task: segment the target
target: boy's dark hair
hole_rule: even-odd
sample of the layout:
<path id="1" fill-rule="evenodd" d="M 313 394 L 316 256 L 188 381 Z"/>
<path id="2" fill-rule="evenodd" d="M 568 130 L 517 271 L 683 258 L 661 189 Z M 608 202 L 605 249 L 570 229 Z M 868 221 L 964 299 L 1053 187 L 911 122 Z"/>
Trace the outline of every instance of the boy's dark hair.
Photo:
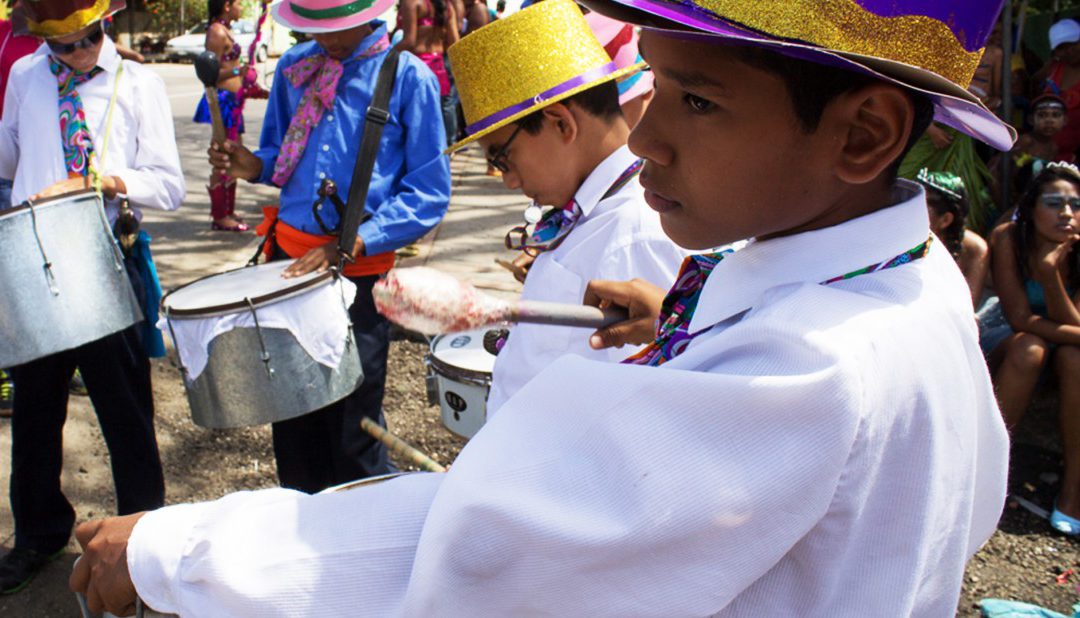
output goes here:
<path id="1" fill-rule="evenodd" d="M 579 107 L 589 114 L 610 123 L 622 115 L 621 108 L 619 104 L 619 95 L 616 83 L 612 80 L 590 88 L 560 101 L 562 103 Z M 541 131 L 543 120 L 543 108 L 515 121 L 527 133 L 535 135 Z"/>
<path id="2" fill-rule="evenodd" d="M 779 77 L 784 83 L 789 93 L 798 120 L 805 132 L 812 133 L 817 130 L 821 116 L 828 104 L 841 95 L 880 81 L 873 76 L 790 57 L 757 47 L 738 46 L 731 48 L 739 59 L 746 63 Z M 895 179 L 902 160 L 930 125 L 935 115 L 931 99 L 904 88 L 913 104 L 914 112 L 912 130 L 904 150 L 889 169 L 890 181 Z"/>

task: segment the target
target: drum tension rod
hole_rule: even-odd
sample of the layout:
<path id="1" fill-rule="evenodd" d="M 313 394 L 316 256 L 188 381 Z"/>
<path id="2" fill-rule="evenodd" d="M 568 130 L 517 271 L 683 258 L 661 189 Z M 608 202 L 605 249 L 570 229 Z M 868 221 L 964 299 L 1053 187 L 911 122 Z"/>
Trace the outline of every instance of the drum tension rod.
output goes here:
<path id="1" fill-rule="evenodd" d="M 256 310 L 254 305 L 250 298 L 245 297 L 245 301 L 248 305 L 254 321 L 254 325 L 261 349 L 261 358 L 267 373 L 269 379 L 273 379 L 274 375 L 274 371 L 270 364 L 270 355 L 266 348 L 259 323 Z"/>
<path id="2" fill-rule="evenodd" d="M 27 204 L 31 215 L 32 230 L 35 236 L 36 241 L 43 260 L 43 267 L 50 291 L 53 296 L 59 296 L 60 292 L 55 275 L 52 268 L 52 263 L 48 258 L 40 236 L 37 224 L 35 207 L 32 200 L 27 200 Z"/>

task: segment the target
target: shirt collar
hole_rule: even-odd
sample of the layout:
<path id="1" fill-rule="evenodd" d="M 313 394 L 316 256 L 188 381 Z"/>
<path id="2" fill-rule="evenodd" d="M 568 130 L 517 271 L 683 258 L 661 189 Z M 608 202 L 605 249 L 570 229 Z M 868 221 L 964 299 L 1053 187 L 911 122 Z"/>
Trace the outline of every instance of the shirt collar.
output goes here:
<path id="1" fill-rule="evenodd" d="M 574 199 L 584 216 L 588 216 L 617 178 L 639 158 L 624 144 L 612 153 L 596 166 L 579 188 L 575 194 Z"/>
<path id="2" fill-rule="evenodd" d="M 718 263 L 707 279 L 695 312 L 688 327 L 688 332 L 692 335 L 753 307 L 764 292 L 777 286 L 794 283 L 818 283 L 892 258 L 926 241 L 930 232 L 924 192 L 920 185 L 900 179 L 894 187 L 893 206 L 827 228 L 761 241 L 754 241 Z"/>
<path id="3" fill-rule="evenodd" d="M 348 63 L 357 59 L 381 38 L 387 35 L 387 26 L 385 22 L 380 20 L 374 20 L 369 22 L 373 29 L 372 33 L 365 37 L 353 51 L 348 58 L 342 61 L 342 64 Z M 317 54 L 326 52 L 316 42 L 312 49 L 311 55 Z"/>

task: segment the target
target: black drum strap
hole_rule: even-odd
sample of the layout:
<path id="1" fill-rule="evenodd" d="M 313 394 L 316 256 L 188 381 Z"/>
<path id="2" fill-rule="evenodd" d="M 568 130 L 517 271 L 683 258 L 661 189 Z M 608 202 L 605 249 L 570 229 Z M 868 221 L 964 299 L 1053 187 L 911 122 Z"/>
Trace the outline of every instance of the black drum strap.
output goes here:
<path id="1" fill-rule="evenodd" d="M 354 262 L 352 253 L 359 227 L 363 216 L 370 182 L 384 127 L 390 118 L 389 105 L 396 75 L 400 51 L 393 48 L 386 56 L 380 69 L 372 99 L 367 110 L 363 139 L 355 165 L 346 203 L 346 212 L 341 224 L 338 246 L 339 257 L 343 261 Z"/>

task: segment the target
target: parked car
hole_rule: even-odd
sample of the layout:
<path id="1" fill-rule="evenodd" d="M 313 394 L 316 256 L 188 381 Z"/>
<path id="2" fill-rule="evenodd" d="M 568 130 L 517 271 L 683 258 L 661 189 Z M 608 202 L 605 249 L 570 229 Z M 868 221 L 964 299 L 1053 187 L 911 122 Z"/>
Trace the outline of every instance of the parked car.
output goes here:
<path id="1" fill-rule="evenodd" d="M 193 27 L 186 34 L 170 39 L 165 45 L 165 53 L 169 60 L 174 61 L 186 60 L 191 61 L 205 50 L 205 37 L 208 24 L 204 22 Z M 255 37 L 255 26 L 250 20 L 237 20 L 232 23 L 232 33 L 235 40 L 241 47 L 243 57 L 246 58 L 251 44 Z M 268 56 L 268 41 L 260 40 L 255 56 L 256 62 L 264 62 Z"/>

